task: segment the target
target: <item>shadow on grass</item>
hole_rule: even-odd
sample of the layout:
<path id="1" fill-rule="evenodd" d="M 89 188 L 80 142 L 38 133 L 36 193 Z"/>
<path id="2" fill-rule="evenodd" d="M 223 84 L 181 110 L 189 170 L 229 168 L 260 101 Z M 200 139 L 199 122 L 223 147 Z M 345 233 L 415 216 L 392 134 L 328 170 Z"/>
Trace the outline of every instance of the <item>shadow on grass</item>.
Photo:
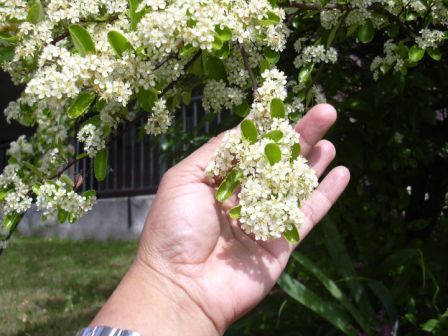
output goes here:
<path id="1" fill-rule="evenodd" d="M 97 278 L 84 285 L 76 284 L 71 283 L 64 287 L 63 292 L 66 295 L 55 298 L 51 298 L 35 303 L 39 308 L 47 312 L 47 318 L 41 320 L 43 322 L 26 323 L 19 329 L 15 335 L 20 336 L 47 336 L 74 335 L 80 329 L 88 325 L 102 305 L 112 293 L 116 285 L 100 286 L 101 279 Z"/>
<path id="2" fill-rule="evenodd" d="M 87 326 L 92 319 L 95 315 L 97 310 L 96 308 L 91 308 L 84 311 L 79 312 L 75 312 L 72 314 L 66 314 L 62 316 L 56 316 L 49 320 L 43 323 L 30 325 L 29 326 L 25 325 L 25 327 L 17 332 L 15 335 L 20 336 L 46 336 L 75 335 L 76 332 L 83 327 Z"/>

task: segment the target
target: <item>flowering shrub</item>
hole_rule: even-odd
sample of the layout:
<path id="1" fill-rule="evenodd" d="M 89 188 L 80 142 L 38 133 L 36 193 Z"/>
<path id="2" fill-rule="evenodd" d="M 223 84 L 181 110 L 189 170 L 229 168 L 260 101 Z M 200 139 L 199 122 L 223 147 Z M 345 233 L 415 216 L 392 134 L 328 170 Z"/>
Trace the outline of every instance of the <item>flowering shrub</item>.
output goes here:
<path id="1" fill-rule="evenodd" d="M 445 0 L 382 1 L 378 0 L 298 1 L 264 0 L 50 0 L 0 0 L 0 60 L 2 68 L 9 72 L 14 82 L 26 86 L 22 96 L 5 110 L 6 118 L 36 129 L 31 138 L 21 137 L 10 145 L 9 164 L 0 178 L 0 198 L 5 228 L 11 232 L 34 200 L 45 216 L 56 215 L 61 222 L 74 221 L 91 208 L 95 200 L 94 190 L 78 195 L 79 184 L 65 173 L 76 161 L 88 156 L 94 159 L 94 174 L 101 182 L 107 175 L 108 147 L 120 124 L 146 120 L 145 132 L 156 135 L 166 132 L 172 123 L 173 113 L 180 104 L 189 102 L 193 90 L 202 90 L 204 108 L 209 114 L 231 109 L 245 120 L 241 123 L 240 132 L 230 131 L 206 171 L 211 183 L 222 180 L 217 192 L 217 201 L 225 201 L 240 186 L 240 204 L 228 214 L 238 219 L 246 232 L 254 234 L 256 239 L 269 240 L 283 235 L 291 241 L 299 240 L 297 229 L 303 220 L 299 205 L 317 185 L 316 177 L 300 153 L 299 137 L 290 125 L 314 102 L 324 102 L 327 97 L 318 82 L 325 65 L 338 62 L 338 50 L 354 50 L 348 57 L 355 63 L 363 63 L 354 51 L 372 42 L 378 34 L 388 38 L 370 65 L 373 79 L 391 73 L 406 76 L 408 69 L 417 66 L 426 54 L 436 62 L 443 58 L 440 47 L 447 38 L 448 10 Z M 282 55 L 294 54 L 293 66 L 282 72 L 277 65 Z M 74 137 L 84 144 L 84 153 L 76 153 L 71 144 Z M 309 20 L 320 22 L 317 30 L 306 30 Z"/>

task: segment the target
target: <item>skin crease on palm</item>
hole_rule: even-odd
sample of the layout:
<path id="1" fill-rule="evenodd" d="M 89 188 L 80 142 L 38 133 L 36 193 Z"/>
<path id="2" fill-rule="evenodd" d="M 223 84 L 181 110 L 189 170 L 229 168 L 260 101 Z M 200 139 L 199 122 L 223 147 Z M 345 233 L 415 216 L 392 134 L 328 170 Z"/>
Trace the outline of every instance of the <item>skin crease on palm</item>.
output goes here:
<path id="1" fill-rule="evenodd" d="M 268 242 L 256 241 L 241 230 L 237 222 L 227 216 L 228 210 L 236 204 L 236 196 L 220 205 L 215 199 L 215 188 L 205 183 L 204 170 L 220 142 L 219 137 L 213 139 L 167 172 L 162 181 L 146 222 L 136 260 L 125 278 L 95 319 L 91 325 L 110 325 L 139 331 L 144 335 L 164 335 L 160 325 L 158 331 L 151 330 L 159 323 L 163 324 L 165 308 L 163 302 L 168 301 L 167 307 L 177 307 L 173 317 L 167 316 L 167 323 L 172 323 L 165 334 L 176 335 L 175 329 L 181 331 L 184 320 L 191 332 L 183 331 L 183 335 L 200 335 L 223 334 L 227 327 L 254 307 L 269 293 L 284 269 L 291 253 L 295 248 L 283 238 Z M 322 175 L 337 153 L 330 141 L 320 140 L 336 120 L 336 112 L 331 105 L 322 104 L 314 107 L 295 126 L 301 137 L 302 154 L 306 157 L 318 176 Z M 350 176 L 346 167 L 336 167 L 321 180 L 320 184 L 302 208 L 306 218 L 304 226 L 299 230 L 302 241 L 329 210 L 348 184 Z M 130 305 L 128 312 L 132 312 L 135 305 L 137 312 L 130 317 L 122 317 L 117 306 L 129 305 L 128 300 L 137 302 Z M 159 312 L 148 300 L 160 305 Z M 139 319 L 138 314 L 145 315 Z"/>

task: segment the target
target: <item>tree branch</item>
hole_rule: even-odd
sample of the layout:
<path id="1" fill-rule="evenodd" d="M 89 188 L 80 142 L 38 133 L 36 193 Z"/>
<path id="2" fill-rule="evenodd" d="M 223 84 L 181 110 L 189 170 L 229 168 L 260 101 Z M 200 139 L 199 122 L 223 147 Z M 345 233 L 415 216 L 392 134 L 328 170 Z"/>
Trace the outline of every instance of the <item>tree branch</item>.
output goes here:
<path id="1" fill-rule="evenodd" d="M 244 45 L 239 44 L 240 51 L 242 56 L 245 67 L 249 74 L 251 80 L 252 86 L 252 88 L 254 96 L 257 94 L 258 87 L 258 83 L 250 65 L 247 54 L 243 46 Z"/>

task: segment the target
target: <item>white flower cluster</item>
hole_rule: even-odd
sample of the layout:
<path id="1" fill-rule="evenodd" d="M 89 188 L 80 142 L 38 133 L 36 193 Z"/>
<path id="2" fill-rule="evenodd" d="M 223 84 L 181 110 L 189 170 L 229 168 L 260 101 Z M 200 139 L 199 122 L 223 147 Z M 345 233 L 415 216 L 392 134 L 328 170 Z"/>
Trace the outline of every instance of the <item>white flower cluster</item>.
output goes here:
<path id="1" fill-rule="evenodd" d="M 31 154 L 32 154 L 33 150 L 33 146 L 29 143 L 27 142 L 26 137 L 25 135 L 21 135 L 16 141 L 12 142 L 11 143 L 9 149 L 8 148 L 7 153 L 11 158 L 15 158 L 16 162 L 20 162 L 25 158 Z"/>
<path id="2" fill-rule="evenodd" d="M 84 144 L 84 149 L 88 156 L 92 158 L 96 156 L 97 152 L 104 148 L 106 144 L 102 134 L 101 130 L 94 125 L 90 123 L 81 128 L 79 132 L 77 137 L 78 141 Z"/>
<path id="3" fill-rule="evenodd" d="M 323 28 L 327 29 L 328 30 L 332 29 L 333 27 L 337 25 L 339 18 L 344 14 L 338 9 L 331 9 L 329 10 L 322 10 L 320 14 L 320 22 Z"/>
<path id="4" fill-rule="evenodd" d="M 204 110 L 207 112 L 218 112 L 224 109 L 231 109 L 232 106 L 241 104 L 243 97 L 243 93 L 240 88 L 228 87 L 223 80 L 217 81 L 211 80 L 206 82 L 203 92 L 204 96 L 203 103 Z"/>
<path id="5" fill-rule="evenodd" d="M 5 215 L 17 213 L 23 213 L 27 211 L 30 207 L 32 203 L 32 199 L 29 195 L 30 190 L 26 183 L 19 177 L 18 172 L 18 165 L 8 165 L 0 176 L 0 191 L 2 190 L 7 192 L 5 197 L 2 203 L 2 207 L 1 212 Z"/>
<path id="6" fill-rule="evenodd" d="M 326 48 L 322 45 L 317 45 L 315 46 L 308 46 L 304 48 L 301 52 L 296 58 L 294 62 L 295 67 L 298 68 L 308 63 L 318 64 L 319 63 L 336 63 L 338 55 L 336 49 L 332 47 Z"/>
<path id="7" fill-rule="evenodd" d="M 28 11 L 28 2 L 25 0 L 0 0 L 0 24 L 6 23 L 8 19 L 9 20 L 23 20 L 27 17 Z"/>
<path id="8" fill-rule="evenodd" d="M 400 71 L 406 62 L 404 60 L 397 51 L 397 46 L 392 40 L 388 40 L 384 45 L 384 51 L 385 55 L 384 57 L 376 56 L 373 60 L 370 67 L 373 74 L 374 79 L 378 79 L 382 69 L 387 69 L 393 67 L 395 71 Z"/>
<path id="9" fill-rule="evenodd" d="M 156 101 L 151 115 L 150 115 L 145 126 L 146 133 L 149 134 L 158 135 L 166 132 L 171 125 L 172 121 L 172 116 L 170 112 L 166 106 L 166 102 L 164 99 L 160 99 Z"/>
<path id="10" fill-rule="evenodd" d="M 415 39 L 418 46 L 423 49 L 433 48 L 437 48 L 442 41 L 447 38 L 444 33 L 444 32 L 438 30 L 424 29 L 420 31 L 420 36 L 419 36 Z"/>
<path id="11" fill-rule="evenodd" d="M 69 190 L 67 185 L 59 179 L 58 181 L 45 183 L 39 187 L 36 204 L 39 210 L 43 210 L 43 216 L 46 217 L 55 216 L 60 209 L 77 218 L 81 217 L 83 214 L 91 209 L 95 200 L 95 196 L 86 197 L 78 194 L 74 190 Z"/>
<path id="12" fill-rule="evenodd" d="M 284 74 L 276 69 L 263 72 L 263 85 L 259 88 L 249 116 L 255 123 L 258 134 L 257 142 L 250 141 L 235 131 L 229 131 L 225 136 L 222 144 L 218 149 L 214 159 L 207 168 L 206 174 L 211 182 L 217 176 L 226 177 L 230 171 L 238 171 L 242 177 L 240 181 L 241 189 L 238 195 L 240 210 L 240 221 L 242 229 L 249 234 L 253 234 L 256 240 L 268 240 L 279 238 L 284 233 L 302 225 L 304 217 L 300 210 L 300 206 L 317 185 L 317 178 L 314 172 L 307 164 L 306 159 L 300 156 L 295 157 L 292 148 L 299 145 L 299 136 L 286 118 L 271 118 L 268 114 L 270 105 L 273 99 L 283 100 L 286 96 L 285 86 L 286 80 Z M 280 150 L 282 159 L 272 165 L 265 154 L 266 146 L 275 143 Z M 277 134 L 274 140 L 268 134 Z"/>

